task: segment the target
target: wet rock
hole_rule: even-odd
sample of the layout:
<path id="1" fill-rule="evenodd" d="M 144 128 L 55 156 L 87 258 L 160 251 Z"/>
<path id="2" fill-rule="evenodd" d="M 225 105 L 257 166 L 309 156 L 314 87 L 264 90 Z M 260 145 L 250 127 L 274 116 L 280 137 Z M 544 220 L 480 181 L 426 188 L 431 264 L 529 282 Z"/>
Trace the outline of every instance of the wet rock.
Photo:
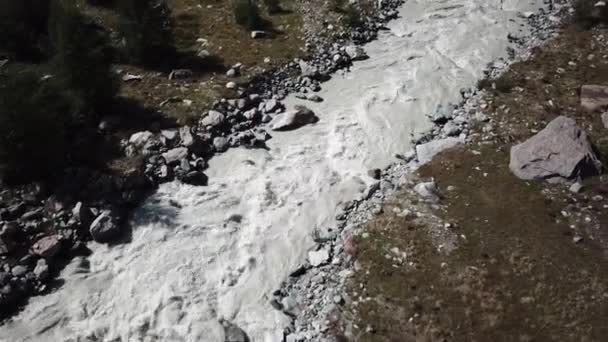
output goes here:
<path id="1" fill-rule="evenodd" d="M 143 132 L 138 132 L 131 135 L 129 139 L 129 144 L 136 148 L 137 149 L 141 149 L 152 139 L 154 135 L 152 132 L 148 131 L 141 131 Z"/>
<path id="2" fill-rule="evenodd" d="M 350 46 L 345 47 L 345 53 L 349 56 L 351 60 L 355 61 L 364 60 L 369 58 L 365 51 L 361 46 L 352 45 Z"/>
<path id="3" fill-rule="evenodd" d="M 329 261 L 329 252 L 325 249 L 320 249 L 322 250 L 314 251 L 310 251 L 308 254 L 308 258 L 310 263 L 313 267 L 317 267 L 326 263 Z"/>
<path id="4" fill-rule="evenodd" d="M 182 160 L 187 158 L 188 156 L 188 149 L 185 147 L 179 147 L 170 150 L 162 154 L 163 158 L 164 158 L 167 164 L 172 165 L 179 163 Z"/>
<path id="5" fill-rule="evenodd" d="M 315 123 L 319 120 L 313 111 L 303 106 L 295 106 L 295 109 L 287 112 L 283 114 L 277 116 L 270 122 L 270 126 L 272 130 L 278 131 L 282 131 L 293 130 L 301 127 L 308 124 Z"/>
<path id="6" fill-rule="evenodd" d="M 372 170 L 368 170 L 368 176 L 377 180 L 381 179 L 382 171 L 381 169 L 370 169 Z"/>
<path id="7" fill-rule="evenodd" d="M 213 144 L 215 151 L 220 153 L 227 151 L 230 145 L 228 139 L 224 137 L 217 137 L 213 139 Z"/>
<path id="8" fill-rule="evenodd" d="M 191 70 L 187 69 L 177 69 L 172 71 L 171 71 L 169 75 L 169 80 L 186 79 L 192 77 L 193 73 Z"/>
<path id="9" fill-rule="evenodd" d="M 548 124 L 544 129 L 526 141 L 511 148 L 509 167 L 514 174 L 522 179 L 564 179 L 583 178 L 590 175 L 596 174 L 601 171 L 601 164 L 596 155 L 586 133 L 577 126 L 574 120 L 563 116 L 559 116 Z"/>
<path id="10" fill-rule="evenodd" d="M 234 324 L 226 321 L 221 322 L 224 329 L 224 333 L 225 337 L 224 342 L 249 342 L 249 339 L 244 331 Z"/>
<path id="11" fill-rule="evenodd" d="M 269 99 L 264 105 L 264 109 L 266 113 L 272 113 L 278 110 L 280 105 L 280 103 L 275 99 Z"/>
<path id="12" fill-rule="evenodd" d="M 179 136 L 178 130 L 174 129 L 167 129 L 161 131 L 161 139 L 162 143 L 166 146 L 173 146 L 177 141 Z"/>
<path id="13" fill-rule="evenodd" d="M 73 207 L 72 211 L 72 215 L 73 219 L 85 226 L 91 225 L 90 224 L 94 218 L 94 216 L 89 207 L 82 203 L 83 202 L 79 202 Z"/>
<path id="14" fill-rule="evenodd" d="M 26 203 L 24 202 L 19 202 L 19 203 L 12 205 L 7 208 L 7 217 L 10 219 L 15 219 L 21 216 L 25 211 L 27 207 Z"/>
<path id="15" fill-rule="evenodd" d="M 43 281 L 47 279 L 49 274 L 49 268 L 45 260 L 43 259 L 39 259 L 33 271 L 34 274 L 38 280 Z"/>
<path id="16" fill-rule="evenodd" d="M 91 235 L 96 242 L 105 243 L 109 242 L 121 234 L 121 228 L 119 224 L 118 219 L 113 212 L 109 210 L 105 210 L 91 223 L 90 227 L 90 231 Z"/>
<path id="17" fill-rule="evenodd" d="M 581 90 L 580 99 L 582 107 L 590 111 L 595 111 L 603 109 L 608 108 L 608 86 L 596 85 L 582 85 Z"/>
<path id="18" fill-rule="evenodd" d="M 442 139 L 436 140 L 423 144 L 416 146 L 416 153 L 418 157 L 419 164 L 424 164 L 431 161 L 434 156 L 443 151 L 454 147 L 462 144 L 462 140 L 458 138 L 454 137 L 450 137 Z"/>
<path id="19" fill-rule="evenodd" d="M 20 265 L 16 265 L 18 266 L 14 266 L 11 270 L 11 272 L 15 277 L 19 277 L 26 276 L 24 275 L 28 272 L 28 268 L 26 266 Z"/>
<path id="20" fill-rule="evenodd" d="M 26 221 L 30 221 L 42 218 L 44 210 L 43 208 L 36 208 L 38 209 L 31 210 L 25 213 L 21 216 L 21 220 Z"/>
<path id="21" fill-rule="evenodd" d="M 34 254 L 43 258 L 51 258 L 57 254 L 61 249 L 61 241 L 59 240 L 59 236 L 55 235 L 47 236 L 40 239 L 33 245 L 32 249 Z"/>
<path id="22" fill-rule="evenodd" d="M 429 181 L 431 182 L 424 182 L 417 184 L 414 188 L 415 191 L 422 197 L 433 202 L 438 202 L 439 200 L 438 191 L 436 183 L 433 181 Z"/>
<path id="23" fill-rule="evenodd" d="M 202 119 L 201 120 L 201 125 L 207 127 L 215 127 L 220 125 L 224 122 L 225 118 L 225 116 L 221 113 L 217 111 L 213 110 L 212 110 L 208 112 L 208 114 Z"/>
<path id="24" fill-rule="evenodd" d="M 453 117 L 453 106 L 449 105 L 447 106 L 443 106 L 439 105 L 431 117 L 431 119 L 434 123 L 439 124 L 443 124 L 445 123 Z"/>
<path id="25" fill-rule="evenodd" d="M 206 186 L 208 182 L 208 177 L 203 173 L 199 171 L 191 171 L 186 174 L 186 175 L 182 177 L 181 181 L 187 184 L 198 186 Z"/>
<path id="26" fill-rule="evenodd" d="M 314 78 L 318 76 L 319 72 L 317 68 L 310 64 L 304 61 L 300 61 L 299 64 L 302 75 L 302 76 L 307 77 Z"/>
<path id="27" fill-rule="evenodd" d="M 0 255 L 4 255 L 12 253 L 14 250 L 14 245 L 11 240 L 9 240 L 6 238 L 0 238 Z"/>
<path id="28" fill-rule="evenodd" d="M 19 226 L 16 222 L 12 221 L 14 222 L 5 222 L 0 230 L 0 238 L 10 238 L 14 236 L 19 230 Z"/>

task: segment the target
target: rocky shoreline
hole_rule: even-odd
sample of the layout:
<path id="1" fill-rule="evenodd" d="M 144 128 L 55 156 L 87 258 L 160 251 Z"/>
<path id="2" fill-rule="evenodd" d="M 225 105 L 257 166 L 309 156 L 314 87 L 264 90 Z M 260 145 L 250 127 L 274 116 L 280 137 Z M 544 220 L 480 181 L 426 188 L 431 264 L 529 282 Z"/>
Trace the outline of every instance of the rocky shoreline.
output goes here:
<path id="1" fill-rule="evenodd" d="M 159 184 L 177 179 L 185 183 L 205 186 L 208 180 L 204 172 L 211 157 L 232 147 L 264 148 L 265 142 L 272 137 L 265 129 L 288 130 L 316 121 L 314 113 L 303 107 L 287 113 L 281 102 L 289 93 L 297 93 L 297 97 L 317 102 L 324 100 L 314 94 L 321 89 L 321 82 L 330 78 L 332 73 L 350 66 L 353 61 L 367 58 L 360 44 L 373 40 L 386 22 L 396 17 L 403 0 L 381 0 L 374 16 L 363 18 L 363 26 L 336 35 L 334 26 L 322 24 L 323 29 L 309 28 L 306 34 L 308 59 L 297 59 L 290 63 L 260 74 L 247 84 L 241 87 L 232 81 L 225 86 L 238 92 L 238 98 L 217 100 L 210 111 L 199 120 L 198 125 L 137 132 L 121 143 L 127 160 L 119 166 L 120 176 L 106 170 L 83 167 L 67 170 L 57 189 L 51 190 L 37 184 L 3 190 L 0 196 L 0 318 L 10 317 L 30 296 L 46 293 L 59 285 L 54 282 L 56 276 L 71 258 L 90 254 L 86 244 L 91 239 L 103 244 L 129 241 L 128 222 L 130 214 Z M 98 129 L 104 131 L 113 125 L 102 120 Z M 236 64 L 227 73 L 238 74 L 242 65 Z"/>
<path id="2" fill-rule="evenodd" d="M 495 135 L 495 124 L 490 116 L 484 113 L 488 105 L 483 99 L 484 91 L 480 89 L 462 89 L 462 103 L 439 109 L 429 117 L 436 124 L 428 133 L 412 141 L 415 148 L 396 156 L 397 161 L 384 170 L 370 170 L 369 175 L 378 180 L 362 198 L 347 204 L 336 216 L 337 226 L 314 232 L 317 248 L 309 253 L 308 261 L 292 273 L 281 288 L 275 292 L 270 305 L 293 318 L 293 324 L 285 329 L 285 340 L 290 342 L 301 341 L 333 341 L 352 333 L 355 319 L 343 310 L 346 305 L 356 305 L 357 300 L 366 300 L 359 298 L 349 298 L 345 292 L 345 287 L 351 277 L 361 269 L 354 257 L 357 253 L 356 238 L 366 238 L 365 225 L 382 212 L 383 205 L 398 191 L 405 191 L 417 200 L 395 215 L 427 221 L 433 226 L 443 226 L 443 222 L 432 215 L 432 209 L 439 206 L 439 196 L 435 182 L 422 182 L 412 175 L 419 166 L 429 161 L 441 151 L 460 145 L 465 145 L 473 141 L 491 141 Z M 522 13 L 522 17 L 526 18 L 532 30 L 527 37 L 509 36 L 516 48 L 507 48 L 508 58 L 490 63 L 484 73 L 488 79 L 495 79 L 508 69 L 513 62 L 527 59 L 535 48 L 557 35 L 562 19 L 574 12 L 569 2 L 551 4 L 537 13 Z M 437 233 L 444 248 L 449 249 L 452 244 L 450 234 Z M 358 331 L 374 332 L 374 326 L 354 327 Z M 405 262 L 399 255 L 400 251 L 396 251 L 395 263 Z"/>

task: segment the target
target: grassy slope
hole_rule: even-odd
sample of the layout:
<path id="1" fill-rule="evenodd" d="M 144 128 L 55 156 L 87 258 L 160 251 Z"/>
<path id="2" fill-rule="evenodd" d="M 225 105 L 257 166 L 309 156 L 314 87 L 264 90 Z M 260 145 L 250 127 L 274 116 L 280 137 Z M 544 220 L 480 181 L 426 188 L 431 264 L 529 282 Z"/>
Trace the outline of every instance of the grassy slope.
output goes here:
<path id="1" fill-rule="evenodd" d="M 502 91 L 490 92 L 487 98 L 499 135 L 491 144 L 476 144 L 468 150 L 454 150 L 443 154 L 418 172 L 421 178 L 435 177 L 445 197 L 442 201 L 446 209 L 435 213 L 447 222 L 455 224 L 454 233 L 465 236 L 457 250 L 448 255 L 437 251 L 437 243 L 429 233 L 433 227 L 397 217 L 389 210 L 369 226 L 369 238 L 360 240 L 358 261 L 368 273 L 359 272 L 349 291 L 354 298 L 368 296 L 373 299 L 348 308 L 357 319 L 356 341 L 602 341 L 608 332 L 608 230 L 607 202 L 592 200 L 598 193 L 606 198 L 607 176 L 589 179 L 587 192 L 579 195 L 568 194 L 562 187 L 522 181 L 513 176 L 508 169 L 510 145 L 530 136 L 558 114 L 574 117 L 589 133 L 604 155 L 608 155 L 605 130 L 599 122 L 599 114 L 585 112 L 579 109 L 578 89 L 585 83 L 608 84 L 607 46 L 601 35 L 607 31 L 582 31 L 568 25 L 561 36 L 537 51 L 529 61 L 517 63 L 498 82 Z M 386 258 L 388 247 L 407 251 L 412 265 L 394 266 L 394 261 Z M 559 212 L 566 208 L 581 215 L 579 219 L 564 219 Z M 404 193 L 395 200 L 407 208 L 408 195 Z M 584 236 L 584 243 L 575 244 L 572 240 L 574 234 Z M 367 324 L 375 328 L 372 333 L 364 332 Z M 457 187 L 455 191 L 446 191 L 449 185 Z M 471 154 L 470 149 L 480 151 L 481 155 Z"/>

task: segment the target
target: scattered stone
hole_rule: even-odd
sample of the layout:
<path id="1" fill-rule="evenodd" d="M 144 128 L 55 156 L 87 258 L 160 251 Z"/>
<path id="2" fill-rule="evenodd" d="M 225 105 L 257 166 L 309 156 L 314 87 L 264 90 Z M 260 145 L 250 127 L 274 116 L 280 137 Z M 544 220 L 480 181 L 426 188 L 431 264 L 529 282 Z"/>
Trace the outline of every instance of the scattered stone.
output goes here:
<path id="1" fill-rule="evenodd" d="M 173 165 L 188 157 L 188 149 L 185 147 L 179 147 L 170 150 L 162 154 L 163 158 L 164 158 L 166 163 L 170 165 Z"/>
<path id="2" fill-rule="evenodd" d="M 61 242 L 56 234 L 51 236 L 47 236 L 40 239 L 34 244 L 32 249 L 34 254 L 43 258 L 51 258 L 55 256 L 59 252 L 61 248 Z"/>
<path id="3" fill-rule="evenodd" d="M 95 241 L 101 243 L 105 243 L 109 242 L 121 234 L 121 229 L 117 218 L 112 211 L 108 210 L 104 210 L 90 225 L 90 231 L 91 235 Z"/>
<path id="4" fill-rule="evenodd" d="M 434 156 L 443 151 L 454 147 L 459 145 L 464 142 L 459 138 L 453 137 L 449 137 L 443 139 L 430 141 L 430 142 L 416 146 L 416 153 L 418 157 L 419 164 L 424 164 L 431 161 Z"/>
<path id="5" fill-rule="evenodd" d="M 315 94 L 307 96 L 307 100 L 318 103 L 323 102 L 323 98 Z"/>
<path id="6" fill-rule="evenodd" d="M 45 260 L 43 259 L 39 259 L 33 271 L 33 272 L 37 279 L 42 281 L 47 279 L 49 274 L 49 268 Z"/>
<path id="7" fill-rule="evenodd" d="M 584 187 L 583 186 L 580 182 L 575 182 L 570 186 L 569 190 L 574 193 L 578 193 L 582 191 Z"/>
<path id="8" fill-rule="evenodd" d="M 177 69 L 170 72 L 169 76 L 169 80 L 186 79 L 192 77 L 193 73 L 191 70 L 187 69 Z"/>
<path id="9" fill-rule="evenodd" d="M 133 146 L 138 149 L 140 149 L 144 147 L 154 136 L 153 132 L 147 131 L 140 131 L 142 132 L 133 133 L 129 139 L 129 144 Z"/>
<path id="10" fill-rule="evenodd" d="M 429 181 L 431 182 L 424 182 L 417 184 L 414 188 L 414 189 L 420 196 L 433 202 L 435 202 L 439 201 L 438 191 L 436 183 L 433 181 Z"/>
<path id="11" fill-rule="evenodd" d="M 211 127 L 215 127 L 220 125 L 224 122 L 225 118 L 225 116 L 221 113 L 217 111 L 213 110 L 212 110 L 208 112 L 208 113 L 200 122 L 202 126 Z"/>
<path id="12" fill-rule="evenodd" d="M 509 166 L 512 172 L 522 180 L 563 178 L 567 179 L 580 178 L 599 173 L 601 169 L 601 164 L 596 155 L 586 133 L 577 126 L 574 120 L 563 116 L 559 116 L 548 124 L 544 129 L 526 141 L 511 148 L 511 158 Z"/>
<path id="13" fill-rule="evenodd" d="M 257 39 L 264 38 L 266 36 L 266 32 L 264 31 L 260 31 L 256 30 L 251 32 L 251 38 L 253 39 Z"/>
<path id="14" fill-rule="evenodd" d="M 595 111 L 608 108 L 608 86 L 596 85 L 584 85 L 581 87 L 581 91 L 580 98 L 582 107 L 590 111 Z"/>
<path id="15" fill-rule="evenodd" d="M 232 82 L 228 82 L 226 85 L 226 88 L 231 89 L 235 89 L 237 88 L 237 84 L 236 83 L 231 81 Z"/>
<path id="16" fill-rule="evenodd" d="M 329 252 L 325 249 L 320 249 L 322 250 L 314 251 L 310 251 L 308 254 L 308 258 L 310 263 L 313 267 L 317 267 L 328 262 L 329 260 Z"/>
<path id="17" fill-rule="evenodd" d="M 372 178 L 376 179 L 377 180 L 381 179 L 382 171 L 381 169 L 370 169 L 372 170 L 368 170 L 368 175 Z"/>
<path id="18" fill-rule="evenodd" d="M 293 130 L 301 127 L 305 125 L 314 123 L 318 122 L 318 118 L 313 111 L 304 106 L 296 105 L 294 110 L 289 111 L 283 114 L 279 115 L 274 118 L 270 124 L 271 129 L 277 131 L 284 131 Z"/>
<path id="19" fill-rule="evenodd" d="M 230 69 L 226 72 L 226 76 L 230 78 L 232 78 L 237 77 L 238 73 L 237 74 L 237 70 L 230 68 L 232 69 Z"/>
<path id="20" fill-rule="evenodd" d="M 347 46 L 345 49 L 345 53 L 349 56 L 351 60 L 355 61 L 364 60 L 369 58 L 364 49 L 360 46 L 350 45 L 352 46 Z"/>
<path id="21" fill-rule="evenodd" d="M 22 265 L 16 265 L 18 266 L 14 266 L 11 270 L 11 273 L 16 277 L 21 277 L 25 275 L 28 271 L 27 267 L 26 267 Z"/>
<path id="22" fill-rule="evenodd" d="M 213 141 L 213 145 L 215 149 L 215 151 L 221 153 L 226 151 L 229 147 L 229 142 L 227 138 L 223 137 L 215 137 Z"/>
<path id="23" fill-rule="evenodd" d="M 140 75 L 136 75 L 128 73 L 122 77 L 122 80 L 125 82 L 135 81 L 139 81 L 143 79 L 144 78 Z"/>

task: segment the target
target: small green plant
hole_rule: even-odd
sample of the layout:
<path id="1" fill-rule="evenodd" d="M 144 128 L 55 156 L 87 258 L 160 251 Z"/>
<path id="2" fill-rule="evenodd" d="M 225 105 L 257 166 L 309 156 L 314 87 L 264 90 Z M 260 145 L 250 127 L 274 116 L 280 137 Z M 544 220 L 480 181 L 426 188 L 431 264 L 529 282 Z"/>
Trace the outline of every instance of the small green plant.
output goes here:
<path id="1" fill-rule="evenodd" d="M 39 59 L 45 54 L 45 40 L 50 0 L 0 0 L 0 52 L 7 53 L 18 59 L 24 60 L 30 60 Z"/>
<path id="2" fill-rule="evenodd" d="M 172 24 L 170 20 L 170 11 L 164 2 L 160 2 L 156 0 L 123 0 L 118 3 L 118 10 L 122 14 L 121 31 L 126 43 L 125 51 L 127 56 L 131 61 L 148 65 L 157 65 L 173 61 L 175 59 L 176 53 L 174 38 L 172 31 Z"/>
<path id="3" fill-rule="evenodd" d="M 278 0 L 264 0 L 264 3 L 266 7 L 269 14 L 273 14 L 280 13 L 282 9 L 280 5 L 280 1 Z"/>
<path id="4" fill-rule="evenodd" d="M 105 32 L 82 14 L 71 0 L 56 0 L 52 8 L 49 23 L 49 29 L 50 39 L 54 54 L 51 62 L 54 68 L 56 79 L 60 81 L 71 94 L 75 102 L 80 103 L 81 111 L 90 113 L 98 111 L 111 103 L 118 91 L 118 84 L 111 70 L 111 66 L 113 59 L 112 52 Z"/>
<path id="5" fill-rule="evenodd" d="M 234 5 L 234 13 L 236 21 L 238 24 L 250 30 L 254 30 L 260 28 L 262 22 L 257 5 L 253 0 L 235 0 Z"/>
<path id="6" fill-rule="evenodd" d="M 41 81 L 40 75 L 32 72 L 22 72 L 17 74 L 3 75 L 0 79 L 0 169 L 3 180 L 9 183 L 19 183 L 34 180 L 44 180 L 50 178 L 66 164 L 68 151 L 66 137 L 68 124 L 74 109 L 60 88 L 52 79 Z"/>
<path id="7" fill-rule="evenodd" d="M 589 29 L 598 24 L 603 23 L 608 23 L 608 6 L 605 5 L 601 6 L 595 6 L 598 2 L 594 0 L 577 0 L 574 4 L 574 11 L 573 20 L 580 28 L 585 29 Z"/>
<path id="8" fill-rule="evenodd" d="M 350 27 L 353 28 L 361 27 L 363 25 L 363 21 L 359 10 L 354 4 L 350 4 L 345 8 L 344 12 L 344 16 L 345 24 Z"/>

